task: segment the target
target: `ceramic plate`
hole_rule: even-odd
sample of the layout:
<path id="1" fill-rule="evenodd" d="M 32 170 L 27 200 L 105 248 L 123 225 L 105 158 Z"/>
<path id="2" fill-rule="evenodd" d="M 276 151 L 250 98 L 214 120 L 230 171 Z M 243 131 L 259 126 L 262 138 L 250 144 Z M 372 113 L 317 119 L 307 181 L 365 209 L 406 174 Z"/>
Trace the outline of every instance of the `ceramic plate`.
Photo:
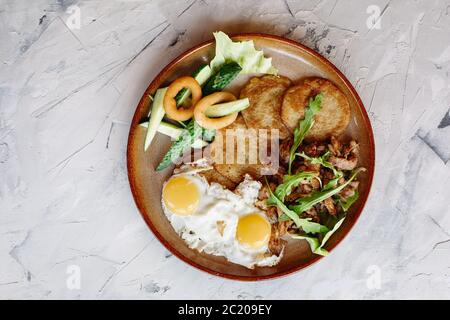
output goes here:
<path id="1" fill-rule="evenodd" d="M 147 225 L 166 248 L 176 256 L 194 267 L 215 275 L 231 279 L 253 281 L 279 277 L 299 270 L 319 260 L 320 256 L 312 254 L 306 241 L 292 241 L 288 243 L 284 256 L 279 264 L 273 267 L 258 267 L 253 270 L 228 262 L 225 258 L 197 252 L 189 248 L 175 232 L 163 213 L 160 201 L 163 181 L 171 175 L 173 166 L 162 172 L 155 172 L 155 168 L 171 145 L 170 137 L 157 134 L 146 154 L 143 149 L 145 134 L 145 130 L 137 125 L 147 117 L 150 103 L 149 95 L 154 93 L 157 88 L 167 85 L 179 76 L 191 74 L 200 64 L 210 61 L 214 54 L 214 42 L 210 41 L 192 48 L 178 57 L 163 69 L 147 88 L 136 109 L 131 125 L 128 142 L 127 157 L 128 173 L 131 190 L 137 206 Z M 357 202 L 351 207 L 343 224 L 327 243 L 325 249 L 332 250 L 348 233 L 359 217 L 369 194 L 374 172 L 374 139 L 369 119 L 360 98 L 351 84 L 335 66 L 316 52 L 296 42 L 272 35 L 258 34 L 241 34 L 231 37 L 235 40 L 253 40 L 257 49 L 262 49 L 266 57 L 272 57 L 274 66 L 279 70 L 279 74 L 289 77 L 295 82 L 307 76 L 319 76 L 330 80 L 336 84 L 348 98 L 351 108 L 351 120 L 345 134 L 354 138 L 360 143 L 360 164 L 368 170 L 359 175 L 360 185 L 359 190 L 360 196 Z M 239 76 L 227 90 L 237 94 L 250 76 Z"/>

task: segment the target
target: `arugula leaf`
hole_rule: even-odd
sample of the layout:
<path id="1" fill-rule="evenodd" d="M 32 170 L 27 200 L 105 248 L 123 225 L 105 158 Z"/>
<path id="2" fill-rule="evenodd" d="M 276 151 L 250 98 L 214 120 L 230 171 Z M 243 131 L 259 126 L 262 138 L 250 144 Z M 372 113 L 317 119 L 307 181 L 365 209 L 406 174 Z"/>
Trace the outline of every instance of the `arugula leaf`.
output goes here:
<path id="1" fill-rule="evenodd" d="M 288 173 L 291 174 L 291 167 L 296 155 L 296 152 L 309 130 L 311 129 L 314 124 L 314 116 L 321 110 L 322 94 L 317 94 L 315 97 L 310 99 L 308 105 L 305 109 L 305 115 L 303 120 L 299 121 L 299 125 L 294 131 L 294 142 L 290 149 L 288 169 Z"/>
<path id="2" fill-rule="evenodd" d="M 365 170 L 365 168 L 357 168 L 351 176 L 346 182 L 339 186 L 333 189 L 325 189 L 325 187 L 323 191 L 314 192 L 311 196 L 297 199 L 298 205 L 293 205 L 288 208 L 299 214 L 309 209 L 316 204 L 338 193 L 343 189 L 356 177 L 358 173 Z"/>
<path id="3" fill-rule="evenodd" d="M 317 237 L 305 235 L 295 234 L 290 234 L 291 238 L 295 239 L 306 240 L 308 243 L 312 252 L 315 253 L 315 251 L 321 246 Z"/>
<path id="4" fill-rule="evenodd" d="M 338 201 L 345 213 L 355 202 L 356 202 L 359 197 L 359 194 L 357 190 L 356 189 L 354 195 L 351 196 L 347 198 L 340 197 Z"/>
<path id="5" fill-rule="evenodd" d="M 324 187 L 322 191 L 330 190 L 335 188 L 336 187 L 339 180 L 344 176 L 342 171 L 337 171 L 335 178 L 331 179 Z"/>
<path id="6" fill-rule="evenodd" d="M 339 170 L 338 170 L 327 160 L 330 154 L 329 150 L 325 154 L 319 157 L 311 157 L 307 156 L 304 152 L 295 154 L 299 156 L 300 156 L 307 160 L 312 164 L 320 164 L 320 165 L 333 171 L 334 177 L 334 178 L 327 183 L 324 187 L 323 190 L 329 190 L 334 188 L 337 184 L 339 180 L 339 179 L 343 177 L 343 172 Z"/>
<path id="7" fill-rule="evenodd" d="M 332 229 L 325 234 L 323 238 L 320 242 L 318 238 L 313 236 L 296 234 L 290 234 L 290 236 L 294 239 L 303 239 L 307 241 L 310 246 L 312 252 L 316 254 L 324 256 L 328 255 L 329 252 L 325 249 L 323 248 L 326 243 L 342 224 L 345 218 L 346 217 L 344 217 L 337 222 Z"/>
<path id="8" fill-rule="evenodd" d="M 326 153 L 319 157 L 310 157 L 303 152 L 295 154 L 302 157 L 307 160 L 312 164 L 315 165 L 315 164 L 319 164 L 324 167 L 329 169 L 332 170 L 335 175 L 337 174 L 337 170 L 328 160 L 330 153 L 328 150 Z"/>
<path id="9" fill-rule="evenodd" d="M 302 180 L 310 180 L 313 178 L 318 178 L 318 173 L 316 172 L 301 172 L 294 175 L 284 175 L 282 184 L 278 185 L 275 191 L 275 195 L 283 202 L 284 202 L 286 196 L 290 194 L 292 191 L 292 189 L 300 184 Z"/>
<path id="10" fill-rule="evenodd" d="M 266 200 L 268 205 L 274 205 L 279 207 L 289 218 L 293 220 L 297 227 L 302 229 L 305 233 L 323 233 L 328 231 L 327 227 L 317 223 L 310 221 L 310 218 L 305 219 L 300 217 L 294 212 L 289 209 L 271 190 L 269 186 L 268 188 L 270 197 Z M 266 182 L 267 184 L 267 179 Z"/>
<path id="11" fill-rule="evenodd" d="M 191 146 L 194 141 L 201 136 L 202 132 L 202 128 L 193 120 L 188 123 L 180 136 L 172 145 L 161 161 L 155 171 L 160 171 L 165 169 L 172 163 L 182 156 L 184 152 L 186 152 Z"/>

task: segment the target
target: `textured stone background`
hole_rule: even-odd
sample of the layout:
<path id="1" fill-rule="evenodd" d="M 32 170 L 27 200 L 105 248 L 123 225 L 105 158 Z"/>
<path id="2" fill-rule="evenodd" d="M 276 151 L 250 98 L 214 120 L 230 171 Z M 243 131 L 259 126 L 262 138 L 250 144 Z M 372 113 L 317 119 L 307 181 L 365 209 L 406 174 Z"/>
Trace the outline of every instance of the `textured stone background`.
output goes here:
<path id="1" fill-rule="evenodd" d="M 449 85 L 450 59 L 450 6 L 447 1 L 289 1 L 223 1 L 201 0 L 177 1 L 63 1 L 40 0 L 34 1 L 0 1 L 0 298 L 133 298 L 142 299 L 187 298 L 217 299 L 221 298 L 300 299 L 341 298 L 450 298 L 450 143 Z M 329 257 L 301 272 L 283 279 L 259 283 L 245 283 L 226 281 L 197 271 L 170 255 L 149 231 L 137 211 L 129 190 L 125 165 L 125 149 L 130 120 L 140 96 L 157 72 L 179 53 L 210 37 L 214 30 L 229 32 L 268 32 L 297 40 L 322 53 L 344 72 L 359 92 L 371 117 L 377 145 L 377 171 L 371 196 L 364 213 L 353 231 Z M 74 264 L 81 271 L 81 288 L 72 290 L 66 285 Z M 366 24 L 373 13 L 371 5 L 378 6 L 380 28 Z M 74 8 L 80 12 L 80 29 L 72 29 L 71 13 Z M 369 280 L 378 275 L 382 281 L 379 288 Z"/>

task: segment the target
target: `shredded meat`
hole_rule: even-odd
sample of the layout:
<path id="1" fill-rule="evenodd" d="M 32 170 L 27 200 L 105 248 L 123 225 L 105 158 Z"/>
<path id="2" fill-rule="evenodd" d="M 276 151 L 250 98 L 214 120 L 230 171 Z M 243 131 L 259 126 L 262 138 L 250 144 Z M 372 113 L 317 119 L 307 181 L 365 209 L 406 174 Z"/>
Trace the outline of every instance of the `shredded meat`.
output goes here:
<path id="1" fill-rule="evenodd" d="M 303 147 L 303 152 L 304 150 L 305 154 L 311 157 L 317 157 L 324 153 L 325 149 L 326 151 L 326 146 L 323 144 L 319 142 L 313 142 L 308 144 Z"/>
<path id="2" fill-rule="evenodd" d="M 271 206 L 272 207 L 268 207 L 265 212 L 267 217 L 268 217 L 269 221 L 269 222 L 273 223 L 277 221 L 278 221 L 278 212 L 277 207 Z"/>
<path id="3" fill-rule="evenodd" d="M 351 181 L 348 186 L 346 186 L 343 190 L 339 192 L 339 195 L 346 199 L 354 195 L 359 185 L 359 181 Z"/>
<path id="4" fill-rule="evenodd" d="M 335 166 L 337 168 L 343 170 L 353 170 L 357 165 L 358 161 L 357 157 L 353 157 L 349 159 L 347 159 L 340 157 L 330 156 L 329 160 L 331 164 Z"/>
<path id="5" fill-rule="evenodd" d="M 329 214 L 334 216 L 337 213 L 336 208 L 333 201 L 331 197 L 324 200 L 323 203 Z"/>
<path id="6" fill-rule="evenodd" d="M 333 136 L 332 136 L 330 140 L 330 144 L 328 145 L 328 149 L 330 150 L 333 155 L 337 156 L 341 156 L 341 151 L 342 145 L 340 141 L 338 140 Z"/>
<path id="7" fill-rule="evenodd" d="M 357 166 L 358 162 L 359 148 L 357 142 L 353 140 L 348 143 L 349 144 L 344 145 L 335 138 L 331 137 L 330 143 L 328 147 L 332 154 L 328 160 L 337 168 L 341 170 L 353 170 Z"/>
<path id="8" fill-rule="evenodd" d="M 359 146 L 357 142 L 353 140 L 348 144 L 343 147 L 343 156 L 346 158 L 352 154 L 357 157 L 358 157 L 359 153 Z"/>
<path id="9" fill-rule="evenodd" d="M 320 222 L 320 218 L 317 211 L 314 207 L 311 208 L 306 211 L 301 215 L 305 218 L 311 218 L 312 221 L 315 222 L 319 223 Z"/>
<path id="10" fill-rule="evenodd" d="M 289 159 L 290 149 L 293 143 L 293 139 L 291 138 L 287 139 L 282 140 L 279 146 L 279 152 L 280 160 L 285 163 L 289 163 Z"/>
<path id="11" fill-rule="evenodd" d="M 265 200 L 269 198 L 269 192 L 267 184 L 263 184 L 259 192 L 258 197 L 259 200 Z M 269 185 L 272 191 L 273 192 L 276 188 L 277 185 L 275 183 L 271 182 L 270 181 Z"/>
<path id="12" fill-rule="evenodd" d="M 293 221 L 291 220 L 287 221 L 283 221 L 278 223 L 279 236 L 281 237 L 282 236 L 288 233 L 288 229 L 293 225 Z"/>
<path id="13" fill-rule="evenodd" d="M 320 181 L 318 179 L 314 178 L 312 178 L 310 183 L 313 189 L 316 190 L 320 189 Z"/>
<path id="14" fill-rule="evenodd" d="M 280 227 L 280 223 L 273 223 L 271 227 L 271 236 L 269 241 L 268 246 L 269 249 L 272 254 L 279 255 L 282 251 L 285 245 L 286 241 L 282 239 L 281 240 Z"/>

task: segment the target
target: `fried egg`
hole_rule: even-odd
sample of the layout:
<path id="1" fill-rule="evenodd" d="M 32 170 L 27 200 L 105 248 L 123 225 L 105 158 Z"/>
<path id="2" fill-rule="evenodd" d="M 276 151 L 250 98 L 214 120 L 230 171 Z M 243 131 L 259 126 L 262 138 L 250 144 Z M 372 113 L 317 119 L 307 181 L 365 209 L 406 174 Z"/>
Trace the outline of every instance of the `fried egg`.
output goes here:
<path id="1" fill-rule="evenodd" d="M 277 256 L 270 253 L 268 246 L 271 235 L 271 226 L 264 212 L 259 209 L 254 205 L 261 187 L 261 183 L 253 180 L 248 174 L 233 192 L 216 183 L 209 184 L 204 177 L 200 176 L 196 170 L 186 171 L 172 175 L 164 184 L 162 192 L 162 209 L 176 232 L 187 244 L 191 248 L 205 253 L 224 257 L 231 262 L 250 268 L 257 266 L 273 266 L 280 261 L 282 254 Z"/>

